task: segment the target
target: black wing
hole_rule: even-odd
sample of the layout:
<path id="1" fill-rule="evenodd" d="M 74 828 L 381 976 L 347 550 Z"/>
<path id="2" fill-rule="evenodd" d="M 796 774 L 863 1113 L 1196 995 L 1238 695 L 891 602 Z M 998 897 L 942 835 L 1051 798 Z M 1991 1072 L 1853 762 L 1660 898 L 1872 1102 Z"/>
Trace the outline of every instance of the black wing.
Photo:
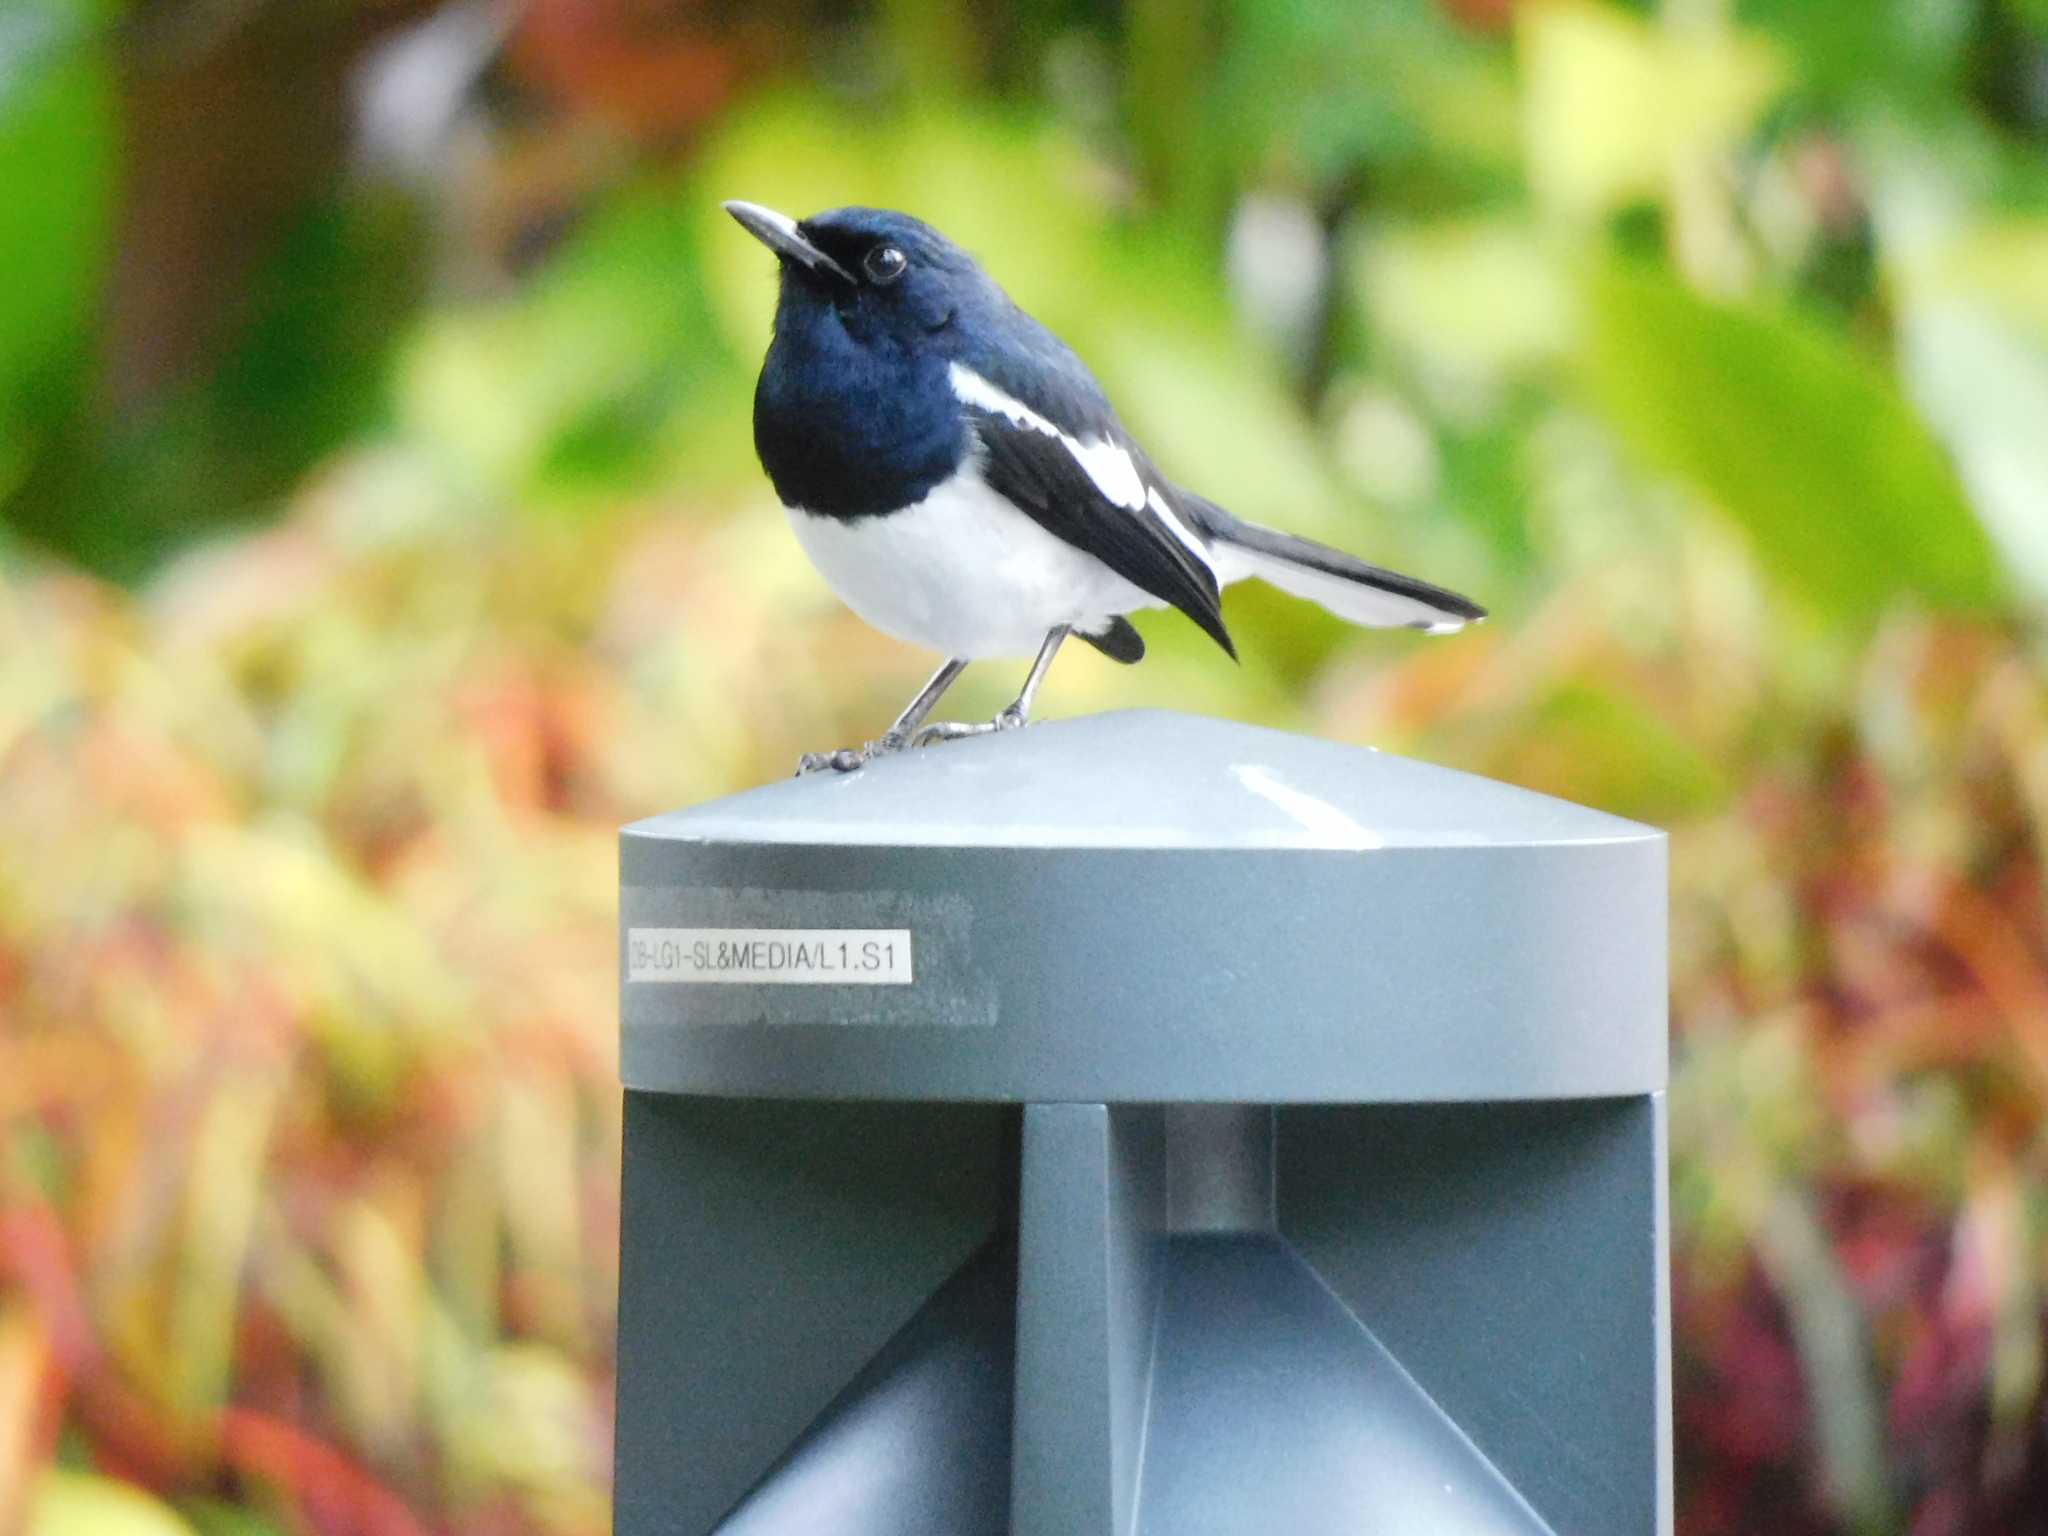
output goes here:
<path id="1" fill-rule="evenodd" d="M 956 363 L 952 379 L 981 447 L 985 482 L 1054 535 L 1092 555 L 1134 585 L 1181 610 L 1235 659 L 1235 648 L 1222 619 L 1219 585 L 1206 556 L 1206 542 L 1179 505 L 1175 491 L 1122 428 L 1086 368 L 1049 333 L 1038 329 L 1029 355 L 982 358 L 987 371 Z"/>

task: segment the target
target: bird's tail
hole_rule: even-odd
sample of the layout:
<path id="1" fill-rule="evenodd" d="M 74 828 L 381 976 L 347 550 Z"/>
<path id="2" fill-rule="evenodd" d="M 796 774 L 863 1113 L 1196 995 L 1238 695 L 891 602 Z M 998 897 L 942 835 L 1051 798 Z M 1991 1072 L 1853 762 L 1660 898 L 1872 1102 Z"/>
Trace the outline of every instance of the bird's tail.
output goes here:
<path id="1" fill-rule="evenodd" d="M 1206 499 L 1184 491 L 1179 499 L 1210 545 L 1210 556 L 1220 584 L 1251 576 L 1313 602 L 1346 621 L 1370 627 L 1407 627 L 1434 633 L 1451 633 L 1486 617 L 1485 609 L 1456 593 L 1421 580 L 1374 565 L 1313 541 L 1247 523 Z"/>

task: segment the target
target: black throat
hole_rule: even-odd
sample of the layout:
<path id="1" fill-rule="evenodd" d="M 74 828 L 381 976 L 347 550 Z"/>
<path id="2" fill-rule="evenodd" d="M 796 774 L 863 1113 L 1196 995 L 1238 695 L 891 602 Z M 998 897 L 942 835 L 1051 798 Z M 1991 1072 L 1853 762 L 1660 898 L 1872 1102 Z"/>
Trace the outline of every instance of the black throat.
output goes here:
<path id="1" fill-rule="evenodd" d="M 969 448 L 967 427 L 947 375 L 948 360 L 936 338 L 904 339 L 863 314 L 864 294 L 841 299 L 785 277 L 774 335 L 755 393 L 754 424 L 758 455 L 784 505 L 845 521 L 886 514 L 916 503 L 958 469 Z"/>

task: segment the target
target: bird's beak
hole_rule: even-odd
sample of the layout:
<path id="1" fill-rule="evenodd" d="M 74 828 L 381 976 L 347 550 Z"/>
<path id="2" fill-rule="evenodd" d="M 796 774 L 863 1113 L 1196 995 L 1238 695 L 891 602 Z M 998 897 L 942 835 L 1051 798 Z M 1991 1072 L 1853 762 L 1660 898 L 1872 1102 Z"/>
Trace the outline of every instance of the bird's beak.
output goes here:
<path id="1" fill-rule="evenodd" d="M 724 209 L 745 229 L 781 257 L 795 261 L 813 270 L 827 272 L 850 284 L 855 281 L 851 274 L 802 235 L 795 220 L 760 205 L 738 200 L 723 202 Z"/>

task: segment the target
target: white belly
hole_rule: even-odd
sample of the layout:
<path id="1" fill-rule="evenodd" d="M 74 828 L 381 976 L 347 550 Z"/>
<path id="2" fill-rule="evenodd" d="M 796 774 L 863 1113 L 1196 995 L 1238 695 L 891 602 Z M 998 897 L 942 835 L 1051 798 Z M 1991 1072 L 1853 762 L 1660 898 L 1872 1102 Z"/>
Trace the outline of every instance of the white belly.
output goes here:
<path id="1" fill-rule="evenodd" d="M 1052 535 L 983 484 L 977 471 L 968 468 L 937 487 L 921 502 L 895 514 L 847 522 L 790 509 L 790 521 L 807 554 L 840 599 L 874 628 L 902 640 L 960 659 L 1035 655 L 1050 628 L 1064 624 L 1092 634 L 1116 615 L 1165 604 L 1092 557 Z"/>

